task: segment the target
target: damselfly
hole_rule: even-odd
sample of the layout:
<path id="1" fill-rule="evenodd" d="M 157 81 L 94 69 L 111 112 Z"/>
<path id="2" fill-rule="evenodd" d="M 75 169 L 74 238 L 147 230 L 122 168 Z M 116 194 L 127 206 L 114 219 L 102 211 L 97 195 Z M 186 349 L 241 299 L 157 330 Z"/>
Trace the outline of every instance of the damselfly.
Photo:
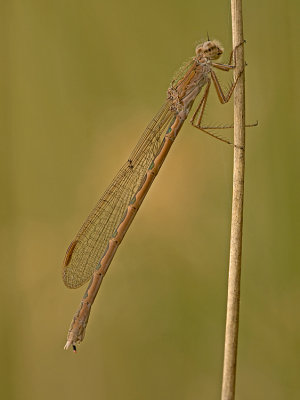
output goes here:
<path id="1" fill-rule="evenodd" d="M 212 80 L 215 87 L 219 100 L 223 104 L 229 101 L 237 82 L 243 71 L 240 72 L 225 94 L 222 89 L 213 67 L 226 72 L 236 67 L 232 61 L 235 57 L 235 50 L 231 52 L 228 64 L 222 64 L 214 62 L 223 54 L 223 49 L 217 40 L 209 40 L 198 45 L 195 50 L 196 54 L 189 63 L 182 68 L 168 89 L 167 98 L 165 103 L 147 127 L 127 161 L 120 170 L 104 193 L 70 245 L 65 256 L 63 267 L 63 281 L 68 288 L 78 288 L 90 279 L 90 282 L 71 324 L 68 334 L 65 349 L 72 345 L 75 352 L 76 345 L 83 340 L 91 308 L 104 276 L 107 271 L 116 251 L 143 201 L 151 185 L 159 171 L 171 147 L 190 111 L 195 100 L 202 88 L 206 87 L 203 96 L 191 120 L 193 126 L 227 143 L 231 143 L 223 138 L 218 137 L 209 129 L 217 129 L 226 127 L 206 127 L 201 124 Z"/>

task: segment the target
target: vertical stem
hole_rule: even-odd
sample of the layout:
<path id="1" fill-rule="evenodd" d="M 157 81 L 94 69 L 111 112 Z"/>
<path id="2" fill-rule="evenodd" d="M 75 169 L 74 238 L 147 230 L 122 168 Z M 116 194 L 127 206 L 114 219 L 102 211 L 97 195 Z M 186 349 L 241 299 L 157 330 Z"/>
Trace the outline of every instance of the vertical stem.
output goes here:
<path id="1" fill-rule="evenodd" d="M 234 99 L 234 159 L 232 213 L 231 231 L 228 290 L 225 341 L 222 392 L 222 400 L 233 400 L 235 396 L 236 369 L 239 319 L 240 288 L 241 266 L 242 242 L 243 214 L 244 184 L 245 154 L 245 94 L 244 75 L 243 73 L 235 88 Z M 243 41 L 242 0 L 231 0 L 232 23 L 233 49 Z M 243 46 L 239 46 L 236 51 L 236 67 L 234 72 L 236 78 L 240 70 L 244 69 L 244 50 Z"/>

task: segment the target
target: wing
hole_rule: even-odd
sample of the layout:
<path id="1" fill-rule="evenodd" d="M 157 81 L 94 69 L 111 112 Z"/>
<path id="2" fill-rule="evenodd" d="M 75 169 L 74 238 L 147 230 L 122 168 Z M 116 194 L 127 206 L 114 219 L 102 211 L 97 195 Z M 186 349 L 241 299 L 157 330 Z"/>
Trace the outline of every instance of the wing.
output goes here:
<path id="1" fill-rule="evenodd" d="M 159 149 L 163 139 L 165 131 L 174 115 L 174 111 L 170 109 L 171 102 L 167 101 L 147 127 L 130 156 L 129 160 L 124 164 L 94 208 L 70 245 L 66 254 L 63 267 L 63 280 L 66 286 L 70 288 L 78 288 L 90 279 L 94 271 L 107 248 L 108 242 L 119 225 L 128 206 L 130 201 L 140 185 L 152 161 L 155 157 Z"/>

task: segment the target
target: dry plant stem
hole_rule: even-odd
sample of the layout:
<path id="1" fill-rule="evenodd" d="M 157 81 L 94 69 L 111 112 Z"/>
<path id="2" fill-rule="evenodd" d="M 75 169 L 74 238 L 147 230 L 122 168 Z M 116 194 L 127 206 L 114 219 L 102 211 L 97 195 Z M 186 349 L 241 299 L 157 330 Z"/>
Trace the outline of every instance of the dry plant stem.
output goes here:
<path id="1" fill-rule="evenodd" d="M 231 231 L 230 252 L 228 286 L 227 310 L 225 340 L 222 392 L 222 400 L 233 400 L 235 396 L 236 369 L 239 319 L 240 287 L 242 244 L 243 212 L 244 186 L 245 152 L 245 96 L 244 73 L 236 85 L 234 96 L 234 160 L 232 214 Z M 242 0 L 231 0 L 233 48 L 243 41 Z M 235 77 L 244 67 L 244 46 L 238 46 L 236 53 L 236 62 Z"/>

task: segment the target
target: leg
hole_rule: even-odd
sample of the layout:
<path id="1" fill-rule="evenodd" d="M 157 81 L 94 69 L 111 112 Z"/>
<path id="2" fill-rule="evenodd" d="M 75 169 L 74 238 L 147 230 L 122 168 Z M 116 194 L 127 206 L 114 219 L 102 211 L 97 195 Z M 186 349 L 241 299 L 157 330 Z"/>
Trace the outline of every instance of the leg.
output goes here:
<path id="1" fill-rule="evenodd" d="M 242 44 L 243 46 L 245 42 L 246 44 L 246 40 L 244 40 L 236 46 L 235 47 L 231 52 L 228 64 L 231 65 L 233 58 L 234 60 L 234 65 L 235 63 L 235 53 L 238 47 L 239 48 Z"/>
<path id="2" fill-rule="evenodd" d="M 217 128 L 211 127 L 203 127 L 202 128 L 201 123 L 203 116 L 203 115 L 207 101 L 209 91 L 211 83 L 210 79 L 209 81 L 204 94 L 201 100 L 199 105 L 196 110 L 190 122 L 191 122 L 192 126 L 193 126 L 199 129 L 205 133 L 215 138 L 228 144 L 232 144 L 231 142 L 223 138 L 222 138 L 215 134 L 206 130 L 207 129 L 215 129 Z M 228 127 L 226 127 L 218 127 L 217 129 L 224 129 Z"/>
<path id="3" fill-rule="evenodd" d="M 211 80 L 209 80 L 204 94 L 191 120 L 190 119 L 190 123 L 194 126 L 197 127 L 199 126 L 202 119 L 208 96 L 209 91 L 211 83 Z M 198 119 L 198 120 L 195 124 L 194 122 L 197 117 Z M 198 118 L 199 111 L 200 113 L 199 117 Z"/>
<path id="4" fill-rule="evenodd" d="M 212 63 L 211 65 L 216 68 L 226 72 L 234 69 L 235 67 L 235 65 L 225 64 L 216 63 Z"/>
<path id="5" fill-rule="evenodd" d="M 228 63 L 229 64 L 212 63 L 212 66 L 219 69 L 224 71 L 228 71 L 231 70 L 235 68 L 235 55 L 236 49 L 245 43 L 245 41 L 243 41 L 232 50 L 230 56 Z M 234 64 L 232 64 L 232 60 L 234 59 Z"/>
<path id="6" fill-rule="evenodd" d="M 205 92 L 191 120 L 191 124 L 195 127 L 199 129 L 209 135 L 215 138 L 228 144 L 233 145 L 230 141 L 215 134 L 207 130 L 216 129 L 226 129 L 233 128 L 233 125 L 221 126 L 214 127 L 210 126 L 201 126 L 201 124 L 209 92 L 211 81 L 209 81 L 206 88 Z M 217 77 L 213 70 L 211 72 L 211 76 L 213 80 L 214 85 L 216 89 L 219 100 L 223 104 L 227 103 L 230 99 L 234 90 L 238 80 L 244 71 L 242 70 L 236 79 L 231 85 L 227 93 L 224 93 L 219 82 Z M 254 126 L 258 124 L 252 125 L 245 125 L 248 126 Z"/>
<path id="7" fill-rule="evenodd" d="M 214 71 L 211 71 L 211 75 L 217 94 L 220 101 L 223 104 L 227 103 L 230 99 L 237 83 L 239 79 L 244 71 L 244 68 L 238 75 L 234 82 L 231 85 L 226 95 L 222 89 L 218 79 Z"/>

